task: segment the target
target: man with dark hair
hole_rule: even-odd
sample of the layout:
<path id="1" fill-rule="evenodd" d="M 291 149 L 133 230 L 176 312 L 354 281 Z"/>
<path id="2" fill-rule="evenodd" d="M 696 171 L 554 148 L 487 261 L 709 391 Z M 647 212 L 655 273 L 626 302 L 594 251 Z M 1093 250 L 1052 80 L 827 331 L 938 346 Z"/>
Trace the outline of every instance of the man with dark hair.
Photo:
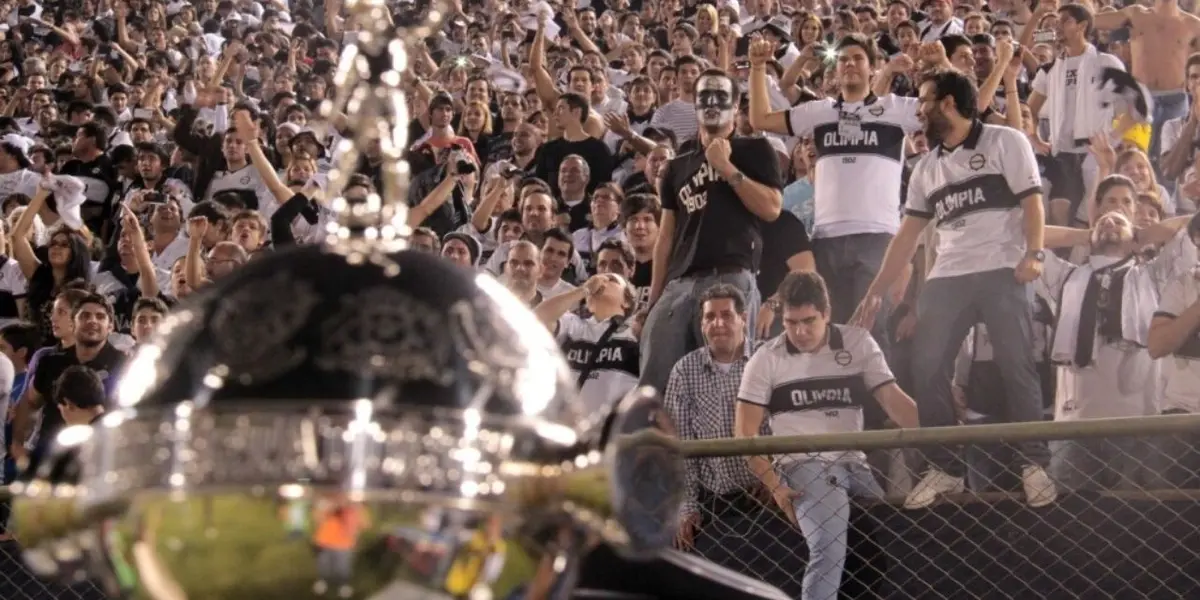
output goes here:
<path id="1" fill-rule="evenodd" d="M 868 288 L 899 225 L 906 136 L 922 128 L 917 115 L 918 99 L 889 94 L 877 97 L 871 90 L 871 75 L 877 61 L 877 48 L 870 38 L 854 33 L 838 41 L 836 71 L 839 95 L 810 101 L 782 111 L 771 112 L 765 65 L 770 57 L 768 45 L 750 44 L 750 122 L 755 128 L 787 136 L 812 137 L 816 153 L 815 174 L 820 183 L 813 198 L 812 249 L 817 271 L 824 278 L 832 298 L 834 323 L 845 323 Z M 887 319 L 881 319 L 880 327 L 874 331 L 876 339 L 886 344 L 883 326 Z M 911 64 L 911 60 L 904 57 L 895 60 Z"/>
<path id="2" fill-rule="evenodd" d="M 85 366 L 76 365 L 67 368 L 55 382 L 53 390 L 53 400 L 66 426 L 89 425 L 102 416 L 105 410 L 106 395 L 103 383 L 95 371 Z"/>
<path id="3" fill-rule="evenodd" d="M 858 432 L 863 430 L 863 407 L 874 402 L 900 427 L 917 427 L 917 409 L 912 399 L 899 388 L 878 344 L 865 329 L 850 325 L 835 325 L 830 319 L 830 300 L 823 279 L 814 272 L 789 273 L 778 287 L 785 333 L 763 344 L 746 365 L 737 396 L 735 431 L 738 437 L 759 436 L 765 419 L 770 418 L 770 434 L 783 436 Z M 850 495 L 879 499 L 884 495 L 861 451 L 838 451 L 776 456 L 774 466 L 768 456 L 748 456 L 750 468 L 788 519 L 802 531 L 807 543 L 809 556 L 802 583 L 802 599 L 837 599 L 847 550 Z"/>
<path id="4" fill-rule="evenodd" d="M 112 212 L 112 203 L 114 194 L 119 188 L 116 170 L 110 159 L 105 153 L 109 134 L 101 124 L 90 122 L 78 126 L 72 145 L 72 159 L 64 165 L 59 174 L 76 177 L 85 184 L 86 203 L 80 209 L 82 218 L 87 226 L 95 232 L 103 232 L 106 219 Z"/>
<path id="5" fill-rule="evenodd" d="M 740 92 L 735 81 L 718 69 L 704 72 L 694 83 L 695 114 L 701 126 L 696 151 L 686 152 L 669 162 L 661 179 L 659 196 L 663 202 L 659 239 L 655 246 L 650 306 L 644 326 L 641 374 L 643 383 L 663 390 L 675 362 L 695 349 L 701 337 L 699 307 L 686 301 L 720 282 L 736 285 L 747 298 L 749 337 L 761 301 L 754 276 L 762 243 L 761 224 L 776 220 L 781 212 L 782 178 L 777 160 L 761 160 L 774 152 L 764 137 L 732 138 Z"/>
<path id="6" fill-rule="evenodd" d="M 874 323 L 883 297 L 908 266 L 927 223 L 934 221 L 938 238 L 937 259 L 920 293 L 912 360 L 915 396 L 920 399 L 920 425 L 927 427 L 956 425 L 957 419 L 950 387 L 952 364 L 970 328 L 980 316 L 990 335 L 996 363 L 1005 378 L 1006 414 L 1011 422 L 1042 421 L 1042 393 L 1033 355 L 1032 295 L 1026 286 L 1041 275 L 1044 253 L 1041 179 L 1032 147 L 1022 132 L 1007 127 L 982 124 L 977 118 L 976 89 L 966 75 L 952 70 L 933 73 L 920 83 L 921 117 L 932 149 L 915 166 L 909 184 L 905 218 L 852 322 L 869 327 Z M 962 491 L 964 467 L 954 447 L 938 447 L 926 453 L 931 468 L 906 499 L 905 508 L 924 508 L 941 494 Z M 1044 470 L 1049 458 L 1045 442 L 1024 442 L 1019 447 L 1027 463 L 1021 473 L 1027 501 L 1035 508 L 1054 502 L 1058 492 Z"/>
<path id="7" fill-rule="evenodd" d="M 25 447 L 25 442 L 30 439 L 36 415 L 40 412 L 42 417 L 38 435 L 37 449 L 31 455 L 36 463 L 65 422 L 57 410 L 44 411 L 47 398 L 53 398 L 54 384 L 69 367 L 80 365 L 92 370 L 103 383 L 106 390 L 111 389 L 126 358 L 125 354 L 106 342 L 113 329 L 113 310 L 106 297 L 90 292 L 73 304 L 73 315 L 75 342 L 74 346 L 48 353 L 41 358 L 31 385 L 26 387 L 25 396 L 19 404 L 13 420 L 13 439 L 9 441 L 10 450 L 21 468 L 31 458 Z"/>
<path id="8" fill-rule="evenodd" d="M 690 54 L 676 57 L 673 69 L 676 75 L 676 89 L 679 93 L 675 99 L 661 104 L 652 118 L 649 126 L 665 128 L 673 132 L 678 143 L 682 143 L 696 137 L 699 125 L 695 112 L 695 85 L 703 69 L 700 60 Z"/>
<path id="9" fill-rule="evenodd" d="M 150 337 L 157 326 L 166 315 L 169 309 L 166 303 L 160 298 L 148 298 L 142 297 L 135 302 L 132 313 L 131 335 L 138 344 L 144 344 Z"/>
<path id="10" fill-rule="evenodd" d="M 1124 70 L 1124 66 L 1117 56 L 1100 52 L 1088 41 L 1092 26 L 1092 15 L 1089 9 L 1079 4 L 1068 4 L 1058 9 L 1059 44 L 1064 48 L 1063 55 L 1047 67 L 1038 70 L 1032 82 L 1033 90 L 1028 102 L 1032 115 L 1048 118 L 1051 125 L 1049 139 L 1054 166 L 1046 171 L 1053 174 L 1048 220 L 1051 225 L 1071 226 L 1081 207 L 1083 216 L 1087 214 L 1085 196 L 1095 184 L 1098 173 L 1096 162 L 1090 153 L 1090 139 L 1095 135 L 1112 135 L 1115 110 L 1113 106 L 1102 106 L 1098 97 L 1101 72 L 1107 68 Z"/>
<path id="11" fill-rule="evenodd" d="M 562 137 L 546 142 L 538 152 L 539 158 L 534 166 L 534 176 L 550 183 L 554 197 L 560 197 L 559 180 L 559 170 L 568 156 L 576 155 L 587 165 L 590 176 L 586 187 L 587 193 L 591 193 L 598 184 L 611 180 L 615 165 L 611 151 L 602 140 L 591 136 L 584 127 L 589 115 L 589 102 L 585 96 L 572 92 L 561 93 L 554 106 L 554 117 L 557 127 L 562 133 Z"/>
<path id="12" fill-rule="evenodd" d="M 659 226 L 663 209 L 656 194 L 648 194 L 633 194 L 626 197 L 621 206 L 621 226 L 634 254 L 633 271 L 628 278 L 637 291 L 639 311 L 648 308 L 652 281 L 652 268 L 655 247 L 659 236 Z"/>
<path id="13" fill-rule="evenodd" d="M 789 525 L 778 521 L 777 512 L 763 508 L 760 499 L 769 497 L 742 457 L 695 458 L 687 460 L 687 482 L 675 546 L 683 550 L 694 549 L 696 553 L 719 565 L 747 573 L 782 588 L 792 597 L 798 597 L 801 591 L 795 584 L 795 573 L 804 568 L 791 548 L 801 543 Z M 758 345 L 746 338 L 746 299 L 741 290 L 731 284 L 715 284 L 698 297 L 704 345 L 683 357 L 672 369 L 664 396 L 664 408 L 677 427 L 680 440 L 694 440 L 727 438 L 735 436 L 735 410 L 738 389 L 745 367 Z"/>

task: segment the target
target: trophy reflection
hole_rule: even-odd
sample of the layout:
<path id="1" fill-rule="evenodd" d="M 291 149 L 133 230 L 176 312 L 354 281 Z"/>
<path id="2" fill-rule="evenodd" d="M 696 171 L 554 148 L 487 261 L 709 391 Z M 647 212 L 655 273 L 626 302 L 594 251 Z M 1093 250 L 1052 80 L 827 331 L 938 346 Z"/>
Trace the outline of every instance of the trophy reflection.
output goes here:
<path id="1" fill-rule="evenodd" d="M 430 35 L 445 16 L 444 6 L 409 5 L 399 19 L 391 19 L 381 1 L 357 0 L 346 3 L 358 33 L 342 54 L 335 80 L 337 96 L 321 109 L 325 119 L 343 124 L 328 192 L 335 218 L 325 243 L 271 252 L 192 295 L 163 320 L 154 339 L 138 348 L 118 386 L 115 407 L 92 424 L 63 429 L 33 479 L 14 486 L 16 527 L 29 570 L 76 595 L 163 600 L 342 598 L 565 598 L 572 594 L 582 555 L 601 545 L 632 559 L 652 557 L 671 543 L 685 479 L 682 459 L 655 393 L 638 389 L 602 415 L 587 414 L 554 340 L 530 312 L 494 279 L 406 248 L 408 167 L 402 159 L 409 118 L 400 84 L 406 63 L 405 41 Z M 382 154 L 379 189 L 346 186 L 361 156 Z"/>

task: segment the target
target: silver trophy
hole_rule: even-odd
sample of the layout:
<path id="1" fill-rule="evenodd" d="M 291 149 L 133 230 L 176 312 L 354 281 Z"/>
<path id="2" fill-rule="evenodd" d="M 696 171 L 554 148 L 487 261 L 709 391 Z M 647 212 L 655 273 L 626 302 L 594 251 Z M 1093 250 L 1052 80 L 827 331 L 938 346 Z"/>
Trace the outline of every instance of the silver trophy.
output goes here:
<path id="1" fill-rule="evenodd" d="M 150 598 L 155 600 L 349 598 L 569 598 L 583 557 L 600 545 L 627 559 L 655 558 L 673 539 L 684 482 L 683 461 L 657 397 L 651 391 L 636 390 L 603 416 L 587 415 L 553 338 L 531 313 L 490 276 L 460 269 L 437 257 L 405 250 L 407 165 L 401 158 L 409 119 L 399 85 L 406 64 L 404 35 L 425 36 L 442 17 L 438 6 L 407 17 L 401 32 L 378 1 L 351 0 L 351 18 L 359 24 L 358 40 L 344 51 L 337 76 L 338 98 L 325 107 L 324 115 L 346 114 L 349 132 L 330 189 L 338 219 L 325 243 L 268 254 L 196 294 L 164 319 L 156 339 L 138 349 L 118 387 L 115 408 L 92 425 L 64 428 L 33 481 L 14 486 L 16 527 L 30 570 L 60 584 L 92 585 L 109 598 Z M 361 155 L 382 155 L 382 190 L 356 196 L 346 185 Z"/>

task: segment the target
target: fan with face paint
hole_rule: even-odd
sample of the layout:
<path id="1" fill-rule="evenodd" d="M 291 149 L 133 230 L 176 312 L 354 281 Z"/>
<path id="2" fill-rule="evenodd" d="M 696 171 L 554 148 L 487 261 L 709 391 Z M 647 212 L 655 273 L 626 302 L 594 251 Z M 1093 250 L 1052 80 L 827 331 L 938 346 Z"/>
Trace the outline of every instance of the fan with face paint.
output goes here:
<path id="1" fill-rule="evenodd" d="M 726 76 L 706 74 L 700 77 L 696 82 L 697 90 L 695 97 L 695 107 L 698 119 L 702 126 L 712 134 L 732 124 L 735 118 L 737 98 L 732 80 Z"/>

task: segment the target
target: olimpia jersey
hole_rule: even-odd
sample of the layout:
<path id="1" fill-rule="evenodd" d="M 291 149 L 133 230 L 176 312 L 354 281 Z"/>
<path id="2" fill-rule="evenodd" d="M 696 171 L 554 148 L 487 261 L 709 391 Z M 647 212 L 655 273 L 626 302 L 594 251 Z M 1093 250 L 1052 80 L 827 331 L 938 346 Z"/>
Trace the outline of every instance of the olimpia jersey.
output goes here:
<path id="1" fill-rule="evenodd" d="M 830 324 L 827 333 L 827 343 L 815 352 L 803 352 L 789 342 L 785 333 L 763 345 L 751 358 L 745 368 L 737 400 L 765 407 L 769 416 L 771 433 L 775 435 L 802 435 L 855 432 L 863 431 L 862 407 L 870 402 L 875 402 L 873 391 L 895 380 L 877 343 L 867 330 L 853 326 Z M 829 460 L 865 460 L 865 454 L 857 451 L 791 455 L 782 460 L 814 459 Z"/>
<path id="2" fill-rule="evenodd" d="M 813 137 L 816 153 L 816 179 L 822 183 L 815 189 L 812 239 L 866 233 L 895 233 L 899 226 L 905 139 L 907 134 L 922 129 L 917 116 L 918 99 L 893 95 L 877 96 L 870 94 L 861 102 L 846 102 L 841 97 L 809 101 L 788 110 L 786 123 L 790 136 Z"/>
<path id="3" fill-rule="evenodd" d="M 610 319 L 598 321 L 593 317 L 583 318 L 573 313 L 566 313 L 558 321 L 556 336 L 574 376 L 577 376 L 590 365 L 587 380 L 583 382 L 580 391 L 589 417 L 605 410 L 614 402 L 620 399 L 637 385 L 640 369 L 640 356 L 639 343 L 627 323 L 618 324 L 606 340 L 601 340 L 614 322 Z"/>

